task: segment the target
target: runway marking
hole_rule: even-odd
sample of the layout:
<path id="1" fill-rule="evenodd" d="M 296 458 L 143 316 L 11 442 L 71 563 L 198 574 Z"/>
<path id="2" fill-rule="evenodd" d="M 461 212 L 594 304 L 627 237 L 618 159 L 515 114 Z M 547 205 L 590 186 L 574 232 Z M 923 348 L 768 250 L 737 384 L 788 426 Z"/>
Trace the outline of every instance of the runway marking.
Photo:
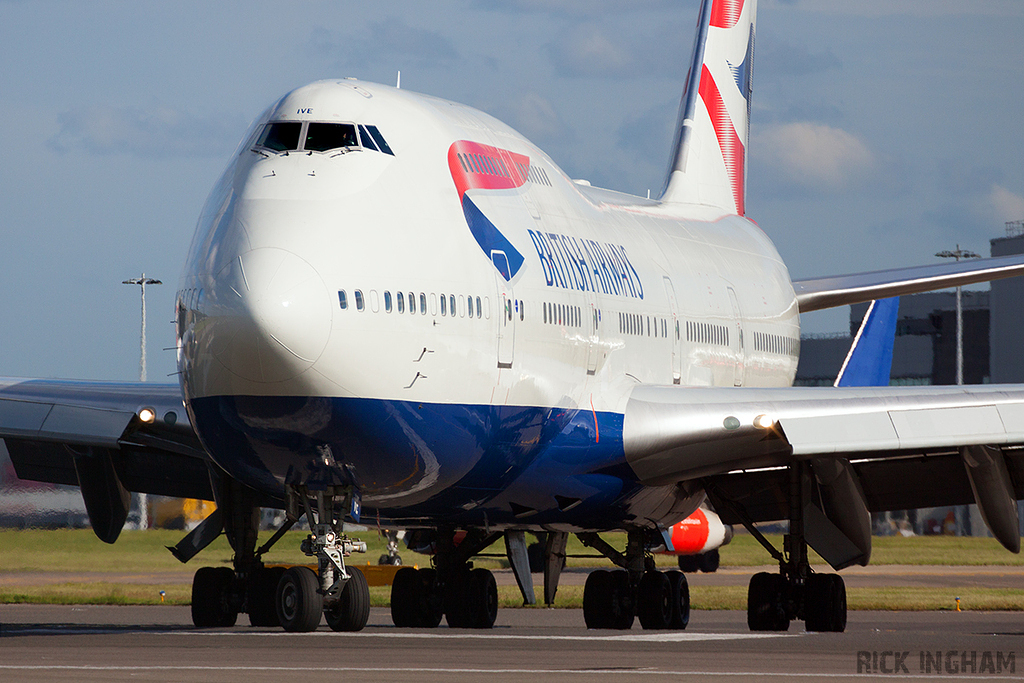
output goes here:
<path id="1" fill-rule="evenodd" d="M 844 678 L 866 679 L 865 674 L 821 672 L 811 673 L 747 671 L 735 671 L 715 672 L 688 670 L 661 670 L 625 667 L 576 669 L 506 669 L 418 667 L 302 667 L 262 666 L 102 666 L 80 665 L 0 665 L 0 671 L 69 671 L 90 672 L 121 671 L 202 672 L 206 671 L 233 672 L 332 673 L 433 673 L 478 675 L 483 674 L 534 674 L 580 675 L 591 676 L 605 674 L 620 675 L 625 674 L 659 676 L 690 676 L 736 678 Z M 955 675 L 955 680 L 1020 680 L 1019 676 L 979 675 Z M 923 679 L 934 680 L 936 675 L 899 675 L 900 680 L 911 679 Z"/>
<path id="2" fill-rule="evenodd" d="M 120 634 L 165 636 L 169 635 L 203 637 L 283 637 L 372 638 L 443 640 L 450 639 L 497 640 L 594 641 L 631 642 L 691 642 L 792 637 L 812 634 L 802 633 L 704 633 L 675 631 L 637 634 L 603 635 L 535 635 L 488 633 L 440 633 L 384 632 L 338 633 L 331 631 L 319 631 L 303 633 L 292 633 L 281 631 L 220 631 L 123 629 L 70 627 L 66 628 L 33 628 L 19 629 L 8 626 L 0 635 L 7 636 L 60 635 L 103 635 Z"/>
<path id="3" fill-rule="evenodd" d="M 244 633 L 234 632 L 213 632 L 191 631 L 189 632 L 174 632 L 182 635 L 205 636 L 249 636 L 272 637 L 297 637 L 308 636 L 319 637 L 421 639 L 528 640 L 646 642 L 691 642 L 788 637 L 807 634 L 765 633 L 753 633 L 741 634 L 719 633 L 667 632 L 644 634 L 612 635 L 537 635 L 457 633 L 340 633 L 320 631 L 305 633 L 291 633 L 279 631 L 269 631 Z"/>

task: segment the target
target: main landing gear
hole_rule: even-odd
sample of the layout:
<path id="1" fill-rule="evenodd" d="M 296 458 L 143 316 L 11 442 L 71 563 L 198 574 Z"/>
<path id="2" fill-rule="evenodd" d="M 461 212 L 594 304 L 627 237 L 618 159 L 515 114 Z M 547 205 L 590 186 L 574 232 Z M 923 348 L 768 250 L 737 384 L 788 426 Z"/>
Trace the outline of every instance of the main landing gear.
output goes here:
<path id="1" fill-rule="evenodd" d="M 784 553 L 777 551 L 751 523 L 744 524 L 781 565 L 778 575 L 765 572 L 755 574 L 750 581 L 748 592 L 748 626 L 753 631 L 787 631 L 792 620 L 804 620 L 806 631 L 841 632 L 845 630 L 847 619 L 846 589 L 843 579 L 837 574 L 815 574 L 809 565 L 804 523 L 805 496 L 804 479 L 807 475 L 805 463 L 797 463 L 789 467 L 789 487 L 790 529 L 784 540 Z"/>
<path id="2" fill-rule="evenodd" d="M 255 506 L 251 491 L 229 483 L 218 500 L 223 516 L 223 527 L 235 552 L 233 567 L 203 567 L 195 573 L 192 590 L 192 618 L 197 628 L 234 626 L 239 612 L 247 612 L 252 626 L 280 626 L 291 632 L 315 631 L 323 616 L 334 631 L 359 631 L 366 625 L 370 608 L 369 589 L 364 575 L 357 568 L 345 566 L 344 559 L 354 552 L 367 552 L 365 543 L 351 540 L 342 534 L 343 515 L 336 517 L 335 501 L 339 498 L 345 502 L 341 509 L 350 509 L 350 491 L 328 487 L 325 491 L 309 492 L 303 487 L 288 487 L 288 514 L 286 524 L 261 548 L 255 549 L 259 508 Z M 303 566 L 289 567 L 265 567 L 260 559 L 303 514 L 307 516 L 311 531 L 300 547 L 306 555 L 317 558 L 318 571 Z M 220 528 L 210 525 L 216 532 L 201 533 L 193 540 L 197 548 L 215 538 Z M 180 543 L 175 556 L 192 555 L 197 551 L 184 551 Z"/>
<path id="3" fill-rule="evenodd" d="M 437 628 L 443 616 L 451 628 L 489 629 L 494 625 L 497 615 L 498 604 L 497 587 L 493 575 L 489 570 L 473 567 L 469 560 L 501 537 L 502 533 L 489 533 L 479 530 L 470 530 L 456 545 L 454 530 L 438 530 L 435 541 L 434 568 L 419 569 L 404 567 L 397 572 L 392 585 L 391 612 L 395 627 Z"/>
<path id="4" fill-rule="evenodd" d="M 688 623 L 690 605 L 688 585 L 685 575 L 677 570 L 662 572 L 657 570 L 649 550 L 650 531 L 643 529 L 633 529 L 628 531 L 626 553 L 620 553 L 594 533 L 576 534 L 583 544 L 598 551 L 622 569 L 614 570 L 595 570 L 589 574 L 584 589 L 583 609 L 586 626 L 591 629 L 630 629 L 637 616 L 643 629 L 685 629 Z"/>

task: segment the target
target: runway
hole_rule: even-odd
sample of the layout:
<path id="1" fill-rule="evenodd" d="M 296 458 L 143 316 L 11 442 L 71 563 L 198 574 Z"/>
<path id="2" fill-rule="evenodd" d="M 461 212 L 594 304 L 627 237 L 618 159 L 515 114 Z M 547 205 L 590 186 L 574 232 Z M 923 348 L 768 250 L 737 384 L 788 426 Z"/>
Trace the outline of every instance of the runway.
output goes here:
<path id="1" fill-rule="evenodd" d="M 7 681 L 50 681 L 58 679 L 118 681 L 279 681 L 283 680 L 414 681 L 453 683 L 457 681 L 562 681 L 677 680 L 832 681 L 836 679 L 905 677 L 920 680 L 960 679 L 1017 680 L 1024 678 L 1024 614 L 1001 612 L 851 612 L 846 634 L 803 633 L 796 624 L 785 634 L 752 634 L 746 629 L 744 611 L 695 611 L 686 632 L 643 632 L 637 623 L 631 631 L 586 631 L 580 610 L 546 609 L 501 609 L 495 629 L 487 631 L 395 629 L 387 610 L 373 609 L 368 627 L 357 634 L 336 634 L 323 625 L 313 634 L 295 634 L 240 625 L 230 629 L 195 630 L 191 625 L 188 607 L 136 607 L 11 605 L 0 607 L 0 679 Z"/>

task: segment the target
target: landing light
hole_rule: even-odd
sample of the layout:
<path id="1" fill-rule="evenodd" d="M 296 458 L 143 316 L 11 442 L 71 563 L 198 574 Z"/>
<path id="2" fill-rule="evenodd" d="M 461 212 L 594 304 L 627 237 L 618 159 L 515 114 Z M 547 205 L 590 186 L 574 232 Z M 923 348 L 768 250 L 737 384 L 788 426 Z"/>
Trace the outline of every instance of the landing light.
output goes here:
<path id="1" fill-rule="evenodd" d="M 774 427 L 776 421 L 772 417 L 766 414 L 761 414 L 754 418 L 753 424 L 757 428 L 766 430 Z"/>
<path id="2" fill-rule="evenodd" d="M 154 423 L 156 418 L 156 414 L 154 409 L 146 407 L 139 410 L 138 415 L 139 418 L 143 423 L 150 424 Z"/>

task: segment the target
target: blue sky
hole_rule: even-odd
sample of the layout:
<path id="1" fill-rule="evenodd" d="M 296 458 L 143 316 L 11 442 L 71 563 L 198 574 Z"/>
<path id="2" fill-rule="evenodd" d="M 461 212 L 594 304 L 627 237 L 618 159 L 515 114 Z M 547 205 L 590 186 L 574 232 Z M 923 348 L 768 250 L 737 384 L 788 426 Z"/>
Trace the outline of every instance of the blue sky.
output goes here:
<path id="1" fill-rule="evenodd" d="M 6 121 L 0 128 L 0 375 L 126 379 L 138 377 L 139 292 L 120 281 L 144 272 L 166 284 L 148 289 L 149 379 L 164 380 L 174 369 L 172 314 L 174 291 L 201 205 L 251 119 L 281 94 L 312 80 L 347 75 L 391 84 L 401 69 L 403 87 L 474 105 L 510 123 L 550 153 L 570 176 L 636 194 L 660 190 L 697 13 L 696 0 L 537 0 L 346 3 L 71 2 L 0 0 L 0 96 Z M 973 2 L 946 0 L 762 0 L 759 7 L 747 212 L 776 243 L 795 278 L 930 263 L 937 250 L 961 246 L 988 254 L 988 239 L 1002 235 L 1005 221 L 1024 219 L 1024 61 L 1019 39 L 1024 32 L 1024 4 L 1017 0 Z M 848 311 L 805 316 L 805 331 L 843 330 Z"/>

